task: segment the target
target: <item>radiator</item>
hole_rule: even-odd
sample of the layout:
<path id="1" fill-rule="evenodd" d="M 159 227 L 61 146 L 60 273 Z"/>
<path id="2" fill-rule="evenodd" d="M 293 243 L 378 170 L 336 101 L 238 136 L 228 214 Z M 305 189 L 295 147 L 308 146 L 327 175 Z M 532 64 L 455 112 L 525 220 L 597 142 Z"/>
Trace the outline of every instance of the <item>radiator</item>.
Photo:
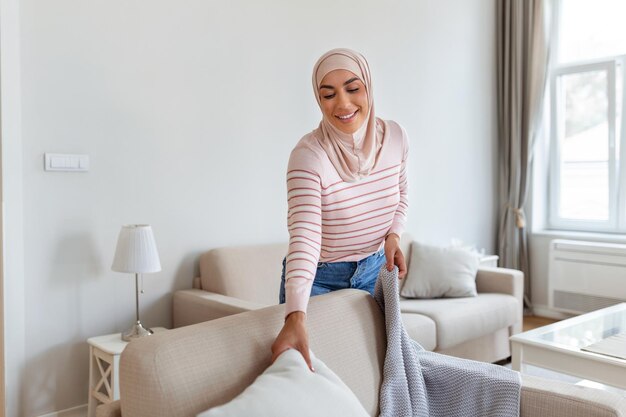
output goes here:
<path id="1" fill-rule="evenodd" d="M 588 312 L 607 307 L 626 301 L 626 245 L 556 239 L 550 242 L 548 291 L 549 307 L 559 311 L 577 314 Z"/>

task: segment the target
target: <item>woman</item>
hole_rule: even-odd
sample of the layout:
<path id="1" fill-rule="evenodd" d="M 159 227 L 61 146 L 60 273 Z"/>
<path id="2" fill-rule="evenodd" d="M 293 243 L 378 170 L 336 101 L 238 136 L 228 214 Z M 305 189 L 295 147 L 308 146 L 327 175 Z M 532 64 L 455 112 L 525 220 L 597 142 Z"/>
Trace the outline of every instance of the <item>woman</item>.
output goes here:
<path id="1" fill-rule="evenodd" d="M 407 184 L 406 163 L 408 152 L 408 139 L 406 133 L 397 123 L 376 118 L 375 113 L 369 67 L 363 55 L 348 49 L 334 49 L 323 55 L 315 65 L 313 73 L 313 89 L 323 117 L 319 127 L 302 138 L 291 153 L 287 172 L 289 248 L 288 254 L 284 261 L 279 302 L 286 303 L 285 323 L 272 347 L 273 360 L 289 347 L 299 350 L 312 371 L 306 326 L 306 310 L 309 297 L 344 288 L 359 288 L 373 293 L 378 273 L 384 262 L 390 271 L 397 264 L 401 278 L 406 274 L 405 259 L 399 247 L 400 237 L 405 225 L 407 208 Z"/>

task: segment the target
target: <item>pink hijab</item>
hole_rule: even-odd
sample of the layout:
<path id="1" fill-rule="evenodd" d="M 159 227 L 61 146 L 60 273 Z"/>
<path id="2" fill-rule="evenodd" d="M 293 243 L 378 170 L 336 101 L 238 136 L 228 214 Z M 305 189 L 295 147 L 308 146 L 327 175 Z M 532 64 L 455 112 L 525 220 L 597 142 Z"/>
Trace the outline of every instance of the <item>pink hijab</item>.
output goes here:
<path id="1" fill-rule="evenodd" d="M 369 66 L 365 58 L 357 52 L 347 49 L 333 49 L 322 56 L 314 66 L 313 75 L 313 86 L 315 96 L 320 107 L 319 87 L 324 76 L 333 70 L 344 69 L 354 73 L 365 85 L 368 97 L 369 113 L 363 125 L 353 134 L 346 134 L 335 128 L 324 115 L 316 133 L 319 142 L 342 179 L 347 182 L 354 182 L 368 176 L 376 164 L 386 128 L 384 121 L 375 117 L 371 80 Z"/>

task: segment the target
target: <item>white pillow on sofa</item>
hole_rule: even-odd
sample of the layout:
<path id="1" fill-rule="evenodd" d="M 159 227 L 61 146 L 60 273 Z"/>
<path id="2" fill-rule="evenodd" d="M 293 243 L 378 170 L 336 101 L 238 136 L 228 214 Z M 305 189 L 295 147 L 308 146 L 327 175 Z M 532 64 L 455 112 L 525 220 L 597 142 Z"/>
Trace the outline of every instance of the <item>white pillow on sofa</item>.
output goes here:
<path id="1" fill-rule="evenodd" d="M 226 404 L 212 408 L 201 413 L 196 417 L 237 417 L 244 416 L 267 417 L 317 417 L 321 416 L 354 417 L 365 417 L 369 415 L 351 390 L 341 381 L 337 375 L 311 353 L 311 360 L 316 372 L 311 372 L 307 366 L 301 354 L 297 350 L 290 349 L 280 355 L 272 365 L 238 396 Z"/>
<path id="2" fill-rule="evenodd" d="M 400 294 L 402 297 L 409 298 L 469 297 L 477 295 L 475 279 L 480 260 L 477 254 L 461 248 L 453 247 L 435 247 L 412 242 L 410 267 Z"/>

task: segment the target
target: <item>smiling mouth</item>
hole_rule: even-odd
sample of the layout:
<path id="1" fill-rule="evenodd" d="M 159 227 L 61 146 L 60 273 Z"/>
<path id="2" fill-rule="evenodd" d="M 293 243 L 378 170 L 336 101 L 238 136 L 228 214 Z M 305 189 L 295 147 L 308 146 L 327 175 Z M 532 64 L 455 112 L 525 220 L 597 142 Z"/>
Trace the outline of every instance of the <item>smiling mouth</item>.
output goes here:
<path id="1" fill-rule="evenodd" d="M 354 118 L 358 112 L 359 111 L 358 109 L 353 112 L 353 113 L 346 115 L 342 116 L 336 115 L 335 117 L 339 119 L 340 121 L 345 122 L 351 122 Z"/>

